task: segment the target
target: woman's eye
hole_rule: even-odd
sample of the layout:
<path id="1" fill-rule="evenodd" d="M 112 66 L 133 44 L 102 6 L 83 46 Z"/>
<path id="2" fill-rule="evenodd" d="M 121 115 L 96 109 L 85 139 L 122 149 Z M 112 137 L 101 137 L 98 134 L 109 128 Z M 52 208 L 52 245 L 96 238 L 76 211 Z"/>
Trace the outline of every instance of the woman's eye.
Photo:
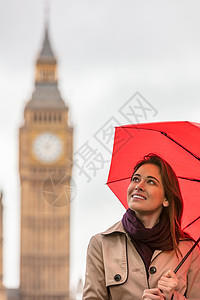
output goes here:
<path id="1" fill-rule="evenodd" d="M 154 185 L 155 184 L 154 180 L 148 180 L 148 183 Z"/>
<path id="2" fill-rule="evenodd" d="M 139 180 L 139 178 L 137 177 L 132 177 L 132 181 L 134 182 L 138 182 Z"/>

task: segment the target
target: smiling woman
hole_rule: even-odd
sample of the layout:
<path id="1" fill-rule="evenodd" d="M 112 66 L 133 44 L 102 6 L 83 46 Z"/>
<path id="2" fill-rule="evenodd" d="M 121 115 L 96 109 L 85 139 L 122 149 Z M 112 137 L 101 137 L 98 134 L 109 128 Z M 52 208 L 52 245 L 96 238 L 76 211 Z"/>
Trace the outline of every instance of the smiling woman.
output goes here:
<path id="1" fill-rule="evenodd" d="M 109 299 L 122 300 L 141 299 L 145 300 L 154 299 L 167 300 L 200 299 L 199 280 L 200 282 L 200 256 L 199 249 L 195 249 L 176 275 L 173 271 L 191 247 L 193 243 L 192 239 L 181 230 L 181 218 L 183 210 L 183 202 L 177 178 L 173 170 L 169 164 L 157 155 L 149 154 L 136 164 L 130 183 L 127 190 L 127 201 L 129 207 L 121 220 L 106 231 L 92 237 L 88 247 L 87 262 L 83 299 Z"/>
<path id="2" fill-rule="evenodd" d="M 128 188 L 127 193 L 127 197 L 129 208 L 134 211 L 136 215 L 143 223 L 146 228 L 151 228 L 158 222 L 161 211 L 163 206 L 165 207 L 169 206 L 169 202 L 165 197 L 164 189 L 160 172 L 159 167 L 155 165 L 151 164 L 143 164 L 132 177 L 131 182 Z"/>

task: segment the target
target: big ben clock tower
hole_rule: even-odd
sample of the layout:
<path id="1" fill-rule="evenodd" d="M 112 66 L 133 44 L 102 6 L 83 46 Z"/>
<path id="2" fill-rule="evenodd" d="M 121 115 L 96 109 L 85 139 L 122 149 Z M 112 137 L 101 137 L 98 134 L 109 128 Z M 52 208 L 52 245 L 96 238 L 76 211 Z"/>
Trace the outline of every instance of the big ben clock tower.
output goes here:
<path id="1" fill-rule="evenodd" d="M 57 63 L 50 44 L 47 29 L 46 27 L 43 46 L 36 62 L 35 89 L 31 98 L 26 105 L 24 112 L 24 125 L 20 128 L 19 141 L 19 166 L 21 186 L 21 241 L 20 264 L 20 299 L 27 300 L 69 300 L 69 268 L 70 196 L 70 185 L 72 166 L 72 129 L 68 124 L 68 109 L 61 97 L 57 85 Z"/>

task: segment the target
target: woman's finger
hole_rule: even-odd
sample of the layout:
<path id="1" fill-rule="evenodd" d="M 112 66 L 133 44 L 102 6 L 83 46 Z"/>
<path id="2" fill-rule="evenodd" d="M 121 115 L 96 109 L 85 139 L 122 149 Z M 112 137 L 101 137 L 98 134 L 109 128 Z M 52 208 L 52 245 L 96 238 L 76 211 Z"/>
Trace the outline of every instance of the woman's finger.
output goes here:
<path id="1" fill-rule="evenodd" d="M 165 298 L 166 300 L 171 299 L 171 297 L 173 294 L 176 287 L 178 283 L 178 280 L 175 273 L 173 271 L 169 270 L 165 275 L 161 277 L 161 278 L 158 282 L 158 288 L 162 290 L 165 296 Z"/>
<path id="2" fill-rule="evenodd" d="M 175 279 L 177 279 L 177 277 L 175 273 L 171 270 L 169 270 L 165 275 L 164 277 Z"/>
<path id="3" fill-rule="evenodd" d="M 165 299 L 163 295 L 159 289 L 157 288 L 153 288 L 155 289 L 150 289 L 144 290 L 142 298 L 144 300 L 150 300 L 148 299 L 157 300 L 163 300 Z"/>

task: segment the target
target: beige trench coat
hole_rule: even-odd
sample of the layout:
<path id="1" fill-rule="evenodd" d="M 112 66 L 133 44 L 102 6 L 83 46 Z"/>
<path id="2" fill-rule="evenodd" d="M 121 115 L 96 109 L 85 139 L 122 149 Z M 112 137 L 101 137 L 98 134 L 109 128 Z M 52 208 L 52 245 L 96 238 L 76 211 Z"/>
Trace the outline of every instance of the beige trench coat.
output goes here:
<path id="1" fill-rule="evenodd" d="M 88 248 L 86 268 L 85 283 L 82 299 L 87 300 L 103 299 L 124 300 L 141 300 L 144 289 L 153 288 L 157 287 L 158 281 L 168 270 L 174 270 L 177 265 L 181 261 L 181 257 L 177 258 L 174 251 L 164 251 L 156 250 L 152 257 L 149 272 L 149 279 L 147 279 L 145 267 L 143 261 L 124 231 L 123 225 L 120 221 L 104 232 L 96 235 L 91 238 Z M 194 299 L 200 299 L 200 254 L 199 249 L 197 246 L 179 270 L 177 274 L 178 282 L 173 300 Z M 192 241 L 180 241 L 179 246 L 183 257 L 192 246 Z"/>

